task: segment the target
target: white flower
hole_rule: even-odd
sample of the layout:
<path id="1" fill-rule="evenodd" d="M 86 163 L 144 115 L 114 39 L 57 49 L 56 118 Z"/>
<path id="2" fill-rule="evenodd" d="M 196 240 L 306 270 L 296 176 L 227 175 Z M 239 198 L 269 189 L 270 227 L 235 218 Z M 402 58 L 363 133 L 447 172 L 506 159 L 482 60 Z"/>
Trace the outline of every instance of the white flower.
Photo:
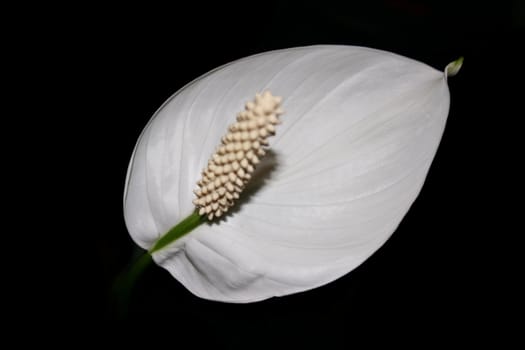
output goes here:
<path id="1" fill-rule="evenodd" d="M 167 247 L 153 253 L 153 259 L 193 293 L 203 298 L 231 302 L 250 302 L 312 289 L 332 281 L 354 269 L 379 248 L 394 231 L 420 191 L 444 130 L 449 107 L 449 92 L 445 75 L 455 74 L 462 62 L 458 61 L 446 67 L 445 74 L 419 62 L 387 52 L 352 46 L 313 46 L 269 52 L 245 58 L 223 66 L 195 80 L 176 93 L 157 111 L 140 136 L 129 166 L 124 197 L 125 220 L 131 236 L 139 246 L 148 249 L 167 231 L 194 211 L 194 190 L 207 161 L 236 115 L 256 93 L 267 89 L 283 98 L 282 106 L 285 112 L 277 134 L 270 141 L 271 154 L 264 157 L 254 175 L 252 189 L 223 219 L 210 223 L 205 223 Z"/>

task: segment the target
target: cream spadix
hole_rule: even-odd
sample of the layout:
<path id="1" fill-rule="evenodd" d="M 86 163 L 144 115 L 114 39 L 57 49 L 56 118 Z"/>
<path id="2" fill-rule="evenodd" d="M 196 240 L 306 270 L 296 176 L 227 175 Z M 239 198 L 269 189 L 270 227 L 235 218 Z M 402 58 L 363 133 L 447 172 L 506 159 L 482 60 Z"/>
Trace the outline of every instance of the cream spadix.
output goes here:
<path id="1" fill-rule="evenodd" d="M 233 302 L 249 302 L 311 289 L 332 281 L 354 269 L 382 245 L 394 231 L 420 191 L 444 130 L 449 107 L 449 94 L 446 78 L 459 70 L 459 63 L 449 65 L 444 73 L 416 61 L 384 51 L 348 46 L 313 46 L 269 52 L 241 59 L 210 72 L 192 82 L 176 93 L 155 113 L 138 140 L 129 166 L 124 197 L 124 210 L 127 227 L 134 241 L 147 250 L 167 231 L 194 211 L 195 184 L 238 111 L 256 92 L 267 90 L 283 98 L 282 106 L 287 114 L 271 144 L 272 154 L 263 158 L 250 183 L 260 181 L 252 192 L 221 220 L 203 224 L 175 242 L 153 253 L 153 259 L 196 295 L 209 299 Z"/>
<path id="2" fill-rule="evenodd" d="M 194 192 L 197 197 L 193 202 L 199 210 L 199 215 L 207 215 L 210 221 L 215 217 L 220 217 L 229 210 L 240 196 L 246 184 L 251 178 L 260 160 L 266 153 L 265 148 L 268 144 L 267 138 L 275 133 L 275 125 L 279 123 L 279 115 L 283 113 L 280 108 L 281 98 L 273 96 L 268 90 L 261 94 L 256 94 L 255 100 L 246 103 L 245 110 L 237 114 L 237 121 L 228 128 L 228 132 L 222 139 L 222 143 L 210 159 L 206 168 L 202 173 L 202 177 L 198 182 L 199 188 Z"/>

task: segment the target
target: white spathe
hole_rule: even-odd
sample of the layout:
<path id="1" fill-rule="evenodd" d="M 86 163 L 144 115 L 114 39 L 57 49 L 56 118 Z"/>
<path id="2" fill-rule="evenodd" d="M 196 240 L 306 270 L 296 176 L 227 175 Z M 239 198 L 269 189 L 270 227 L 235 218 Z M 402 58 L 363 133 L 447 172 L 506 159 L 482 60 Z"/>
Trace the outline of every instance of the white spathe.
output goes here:
<path id="1" fill-rule="evenodd" d="M 283 97 L 283 122 L 270 142 L 271 153 L 260 167 L 261 173 L 249 196 L 221 221 L 203 224 L 173 244 L 154 254 L 154 260 L 193 293 L 203 298 L 231 302 L 250 302 L 312 289 L 334 280 L 354 269 L 378 249 L 392 234 L 419 193 L 443 133 L 449 108 L 449 93 L 445 74 L 419 62 L 391 53 L 362 47 L 342 46 L 310 46 L 269 52 L 247 57 L 221 67 L 195 80 L 173 95 L 154 115 L 140 136 L 129 166 L 124 197 L 125 220 L 130 234 L 138 245 L 147 249 L 163 234 L 194 211 L 192 192 L 207 161 L 235 116 L 256 93 L 268 89 L 275 95 Z"/>

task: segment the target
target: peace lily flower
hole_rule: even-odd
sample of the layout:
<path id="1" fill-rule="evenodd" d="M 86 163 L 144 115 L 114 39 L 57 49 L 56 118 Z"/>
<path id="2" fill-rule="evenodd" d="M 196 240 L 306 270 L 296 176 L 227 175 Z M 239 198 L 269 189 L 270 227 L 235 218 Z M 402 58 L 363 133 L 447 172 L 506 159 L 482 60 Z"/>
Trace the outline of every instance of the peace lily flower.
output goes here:
<path id="1" fill-rule="evenodd" d="M 172 96 L 155 114 L 142 132 L 131 158 L 124 196 L 124 215 L 130 235 L 139 246 L 149 251 L 156 263 L 167 270 L 190 291 L 203 298 L 229 302 L 251 302 L 308 290 L 329 283 L 357 267 L 379 248 L 393 233 L 420 191 L 443 133 L 449 108 L 447 77 L 459 71 L 463 59 L 450 63 L 442 73 L 424 64 L 392 53 L 362 47 L 340 46 L 312 46 L 268 52 L 241 59 L 218 68 L 193 81 Z M 256 134 L 266 127 L 270 135 Z M 245 152 L 237 160 L 235 153 L 241 150 Z M 249 161 L 239 164 L 252 151 Z M 263 92 L 252 101 L 256 92 Z M 245 150 L 241 144 L 248 139 Z"/>

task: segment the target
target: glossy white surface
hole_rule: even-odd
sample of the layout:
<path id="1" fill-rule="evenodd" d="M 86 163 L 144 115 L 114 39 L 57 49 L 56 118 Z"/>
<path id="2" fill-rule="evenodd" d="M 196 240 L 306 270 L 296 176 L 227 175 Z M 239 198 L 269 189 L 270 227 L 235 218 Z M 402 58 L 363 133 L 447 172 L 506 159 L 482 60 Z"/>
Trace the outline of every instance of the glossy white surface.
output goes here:
<path id="1" fill-rule="evenodd" d="M 154 254 L 154 259 L 193 293 L 203 298 L 232 302 L 249 302 L 311 289 L 332 281 L 354 269 L 379 248 L 395 230 L 420 191 L 444 130 L 449 107 L 449 93 L 444 74 L 422 63 L 387 52 L 352 46 L 313 46 L 269 52 L 241 59 L 213 71 L 189 84 L 171 97 L 157 112 L 141 135 L 130 164 L 124 200 L 126 224 L 134 242 L 147 249 L 164 233 L 194 211 L 192 192 L 203 168 L 238 111 L 258 92 L 268 89 L 283 99 L 284 114 L 277 134 L 271 141 L 272 156 L 265 160 L 261 178 L 250 197 L 218 223 L 202 225 L 174 244 Z"/>

